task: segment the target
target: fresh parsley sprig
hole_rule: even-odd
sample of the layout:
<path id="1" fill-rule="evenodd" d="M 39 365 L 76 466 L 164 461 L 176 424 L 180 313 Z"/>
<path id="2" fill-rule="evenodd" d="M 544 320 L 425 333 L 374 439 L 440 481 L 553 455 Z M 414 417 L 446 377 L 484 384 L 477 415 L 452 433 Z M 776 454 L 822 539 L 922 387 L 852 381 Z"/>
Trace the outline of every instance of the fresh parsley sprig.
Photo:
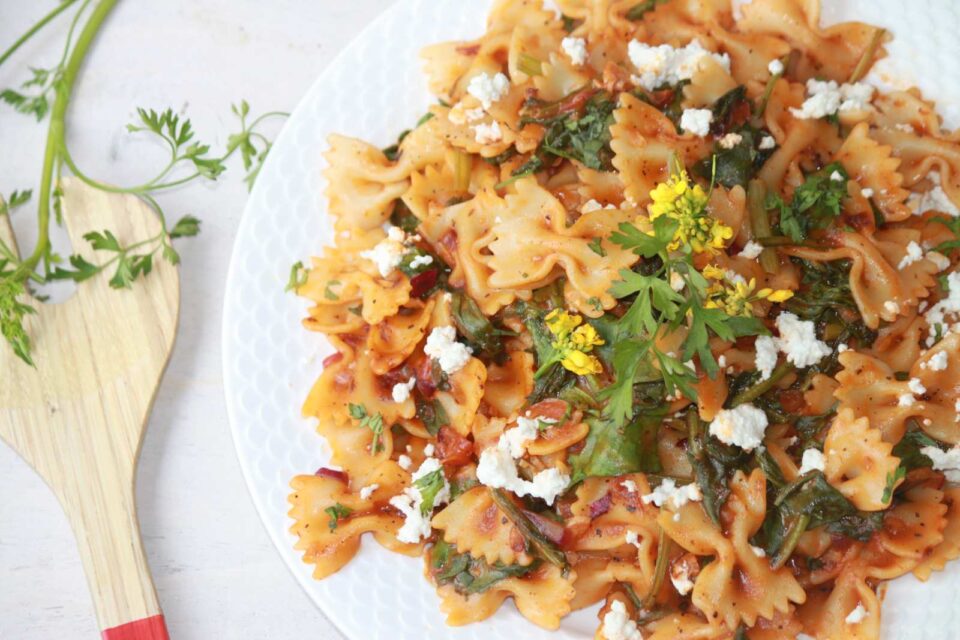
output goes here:
<path id="1" fill-rule="evenodd" d="M 80 169 L 66 146 L 66 117 L 76 78 L 91 45 L 117 0 L 64 0 L 0 54 L 0 66 L 47 25 L 70 8 L 75 7 L 61 57 L 53 67 L 31 67 L 31 76 L 19 88 L 0 91 L 0 101 L 41 121 L 48 116 L 50 120 L 37 203 L 38 241 L 32 253 L 22 259 L 0 240 L 0 331 L 18 357 L 31 365 L 29 337 L 23 323 L 33 309 L 21 299 L 28 293 L 28 283 L 41 284 L 57 280 L 83 281 L 110 269 L 110 285 L 124 289 L 152 271 L 156 254 L 175 265 L 180 259 L 172 241 L 197 235 L 201 224 L 194 216 L 184 216 L 171 228 L 156 196 L 163 191 L 198 180 L 217 180 L 227 168 L 227 160 L 239 152 L 246 174 L 244 181 L 251 188 L 273 143 L 260 130 L 268 119 L 288 116 L 283 112 L 270 112 L 251 119 L 249 105 L 245 100 L 231 107 L 239 122 L 239 132 L 230 135 L 224 152 L 215 154 L 211 146 L 197 140 L 190 120 L 170 110 L 137 109 L 138 120 L 126 127 L 130 133 L 144 133 L 158 140 L 170 150 L 169 160 L 153 178 L 134 186 L 115 186 L 92 178 Z M 95 251 L 107 257 L 98 265 L 75 253 L 65 261 L 52 251 L 50 240 L 50 218 L 61 224 L 60 203 L 62 195 L 60 180 L 65 166 L 81 182 L 104 192 L 138 196 L 152 207 L 161 220 L 161 231 L 157 236 L 124 247 L 108 229 L 89 234 L 86 239 Z M 13 192 L 6 205 L 0 204 L 0 216 L 28 201 L 31 191 Z"/>

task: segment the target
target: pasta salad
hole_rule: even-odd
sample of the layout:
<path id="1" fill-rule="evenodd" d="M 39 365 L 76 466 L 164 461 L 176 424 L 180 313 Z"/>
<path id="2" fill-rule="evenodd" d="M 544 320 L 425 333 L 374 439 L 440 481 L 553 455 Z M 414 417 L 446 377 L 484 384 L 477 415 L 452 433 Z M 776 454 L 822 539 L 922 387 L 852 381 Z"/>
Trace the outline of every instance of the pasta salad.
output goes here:
<path id="1" fill-rule="evenodd" d="M 291 288 L 312 302 L 304 327 L 325 334 L 334 348 L 303 407 L 332 449 L 332 465 L 293 479 L 289 504 L 298 549 L 319 580 L 339 570 L 356 554 L 366 532 L 390 551 L 420 557 L 449 625 L 480 623 L 511 598 L 525 619 L 553 630 L 569 612 L 598 604 L 597 640 L 879 638 L 882 582 L 910 573 L 924 581 L 960 551 L 960 363 L 960 138 L 942 127 L 934 106 L 916 90 L 884 93 L 862 80 L 885 52 L 886 31 L 858 22 L 822 28 L 817 0 L 756 0 L 739 8 L 724 0 L 496 0 L 482 38 L 427 46 L 422 58 L 436 105 L 386 150 L 341 134 L 330 136 L 325 178 L 336 243 L 291 273 Z"/>

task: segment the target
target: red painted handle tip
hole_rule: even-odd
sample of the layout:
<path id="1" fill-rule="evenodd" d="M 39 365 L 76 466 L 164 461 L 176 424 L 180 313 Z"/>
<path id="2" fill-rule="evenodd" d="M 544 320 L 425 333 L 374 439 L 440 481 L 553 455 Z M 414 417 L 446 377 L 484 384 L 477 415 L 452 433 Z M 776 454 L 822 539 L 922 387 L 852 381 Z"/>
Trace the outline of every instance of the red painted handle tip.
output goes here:
<path id="1" fill-rule="evenodd" d="M 102 640 L 169 640 L 168 634 L 163 615 L 160 614 L 107 629 L 102 632 Z"/>

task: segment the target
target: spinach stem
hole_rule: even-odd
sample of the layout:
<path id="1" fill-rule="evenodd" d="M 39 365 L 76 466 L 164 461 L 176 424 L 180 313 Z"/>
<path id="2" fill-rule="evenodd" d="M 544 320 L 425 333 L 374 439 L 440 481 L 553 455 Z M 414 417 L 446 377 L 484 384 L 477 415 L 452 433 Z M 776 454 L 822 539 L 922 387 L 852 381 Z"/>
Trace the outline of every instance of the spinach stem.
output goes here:
<path id="1" fill-rule="evenodd" d="M 856 83 L 864 77 L 872 64 L 878 49 L 887 31 L 881 28 L 875 31 L 864 53 L 850 77 L 849 82 Z"/>
<path id="2" fill-rule="evenodd" d="M 496 505 L 517 528 L 525 539 L 533 546 L 544 559 L 558 567 L 565 573 L 569 568 L 565 554 L 543 535 L 501 489 L 490 489 L 490 493 Z"/>
<path id="3" fill-rule="evenodd" d="M 672 541 L 665 533 L 662 527 L 660 527 L 658 538 L 658 550 L 653 581 L 650 589 L 643 602 L 643 608 L 650 609 L 655 602 L 658 593 L 662 585 L 666 575 Z"/>
<path id="4" fill-rule="evenodd" d="M 750 180 L 747 193 L 747 203 L 753 239 L 769 237 L 772 232 L 768 213 L 765 203 L 767 191 L 765 183 L 761 179 Z M 775 249 L 765 247 L 759 257 L 760 264 L 768 274 L 774 274 L 778 271 L 779 263 Z"/>
<path id="5" fill-rule="evenodd" d="M 787 561 L 791 556 L 797 545 L 801 536 L 805 532 L 810 521 L 810 516 L 807 514 L 802 514 L 790 525 L 787 535 L 784 540 L 783 544 L 771 561 L 770 567 L 775 571 L 783 567 Z"/>
<path id="6" fill-rule="evenodd" d="M 772 388 L 778 382 L 788 374 L 795 371 L 795 366 L 788 362 L 783 362 L 773 371 L 768 379 L 759 382 L 737 394 L 729 403 L 731 408 L 736 406 L 754 401 Z"/>

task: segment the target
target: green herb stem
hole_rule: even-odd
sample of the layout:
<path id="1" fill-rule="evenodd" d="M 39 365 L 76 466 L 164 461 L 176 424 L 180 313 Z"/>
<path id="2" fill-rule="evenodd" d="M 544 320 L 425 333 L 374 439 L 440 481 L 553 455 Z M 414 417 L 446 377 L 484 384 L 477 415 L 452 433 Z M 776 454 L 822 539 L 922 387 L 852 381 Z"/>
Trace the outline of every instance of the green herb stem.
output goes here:
<path id="1" fill-rule="evenodd" d="M 643 604 L 643 608 L 648 609 L 652 608 L 658 594 L 666 576 L 669 559 L 669 555 L 672 543 L 671 539 L 667 537 L 662 527 L 660 527 L 658 538 L 658 550 L 653 580 L 650 590 L 644 599 Z"/>
<path id="2" fill-rule="evenodd" d="M 795 366 L 788 362 L 784 362 L 775 368 L 768 379 L 759 382 L 744 390 L 738 394 L 731 400 L 729 404 L 731 408 L 743 404 L 752 402 L 763 395 L 788 374 L 795 371 Z"/>
<path id="3" fill-rule="evenodd" d="M 32 254 L 18 265 L 16 276 L 23 278 L 33 271 L 46 253 L 49 245 L 50 208 L 53 194 L 53 183 L 54 171 L 64 147 L 65 121 L 72 90 L 80 69 L 94 39 L 104 21 L 116 4 L 118 0 L 102 0 L 94 9 L 79 35 L 76 44 L 68 58 L 61 77 L 58 82 L 49 127 L 41 177 L 38 207 L 39 229 L 37 244 Z"/>
<path id="4" fill-rule="evenodd" d="M 565 572 L 569 569 L 565 554 L 542 534 L 501 489 L 490 489 L 491 496 L 496 504 L 519 530 L 521 534 L 538 552 L 545 560 L 558 567 Z"/>
<path id="5" fill-rule="evenodd" d="M 765 204 L 766 196 L 766 185 L 762 180 L 756 179 L 749 182 L 747 194 L 747 202 L 752 234 L 754 238 L 771 236 L 772 231 L 768 211 Z M 761 265 L 768 274 L 773 274 L 778 271 L 779 263 L 775 249 L 765 248 L 758 257 Z"/>
<path id="6" fill-rule="evenodd" d="M 886 29 L 881 28 L 875 31 L 864 53 L 850 77 L 849 82 L 856 83 L 864 77 L 872 64 L 878 49 L 886 33 Z"/>
<path id="7" fill-rule="evenodd" d="M 79 0 L 63 0 L 57 7 L 42 18 L 35 24 L 0 55 L 0 67 L 24 44 L 58 16 L 77 2 Z"/>
<path id="8" fill-rule="evenodd" d="M 800 538 L 806 530 L 811 518 L 809 514 L 800 514 L 791 525 L 781 547 L 771 560 L 770 567 L 775 571 L 783 567 L 792 554 L 799 542 Z"/>

